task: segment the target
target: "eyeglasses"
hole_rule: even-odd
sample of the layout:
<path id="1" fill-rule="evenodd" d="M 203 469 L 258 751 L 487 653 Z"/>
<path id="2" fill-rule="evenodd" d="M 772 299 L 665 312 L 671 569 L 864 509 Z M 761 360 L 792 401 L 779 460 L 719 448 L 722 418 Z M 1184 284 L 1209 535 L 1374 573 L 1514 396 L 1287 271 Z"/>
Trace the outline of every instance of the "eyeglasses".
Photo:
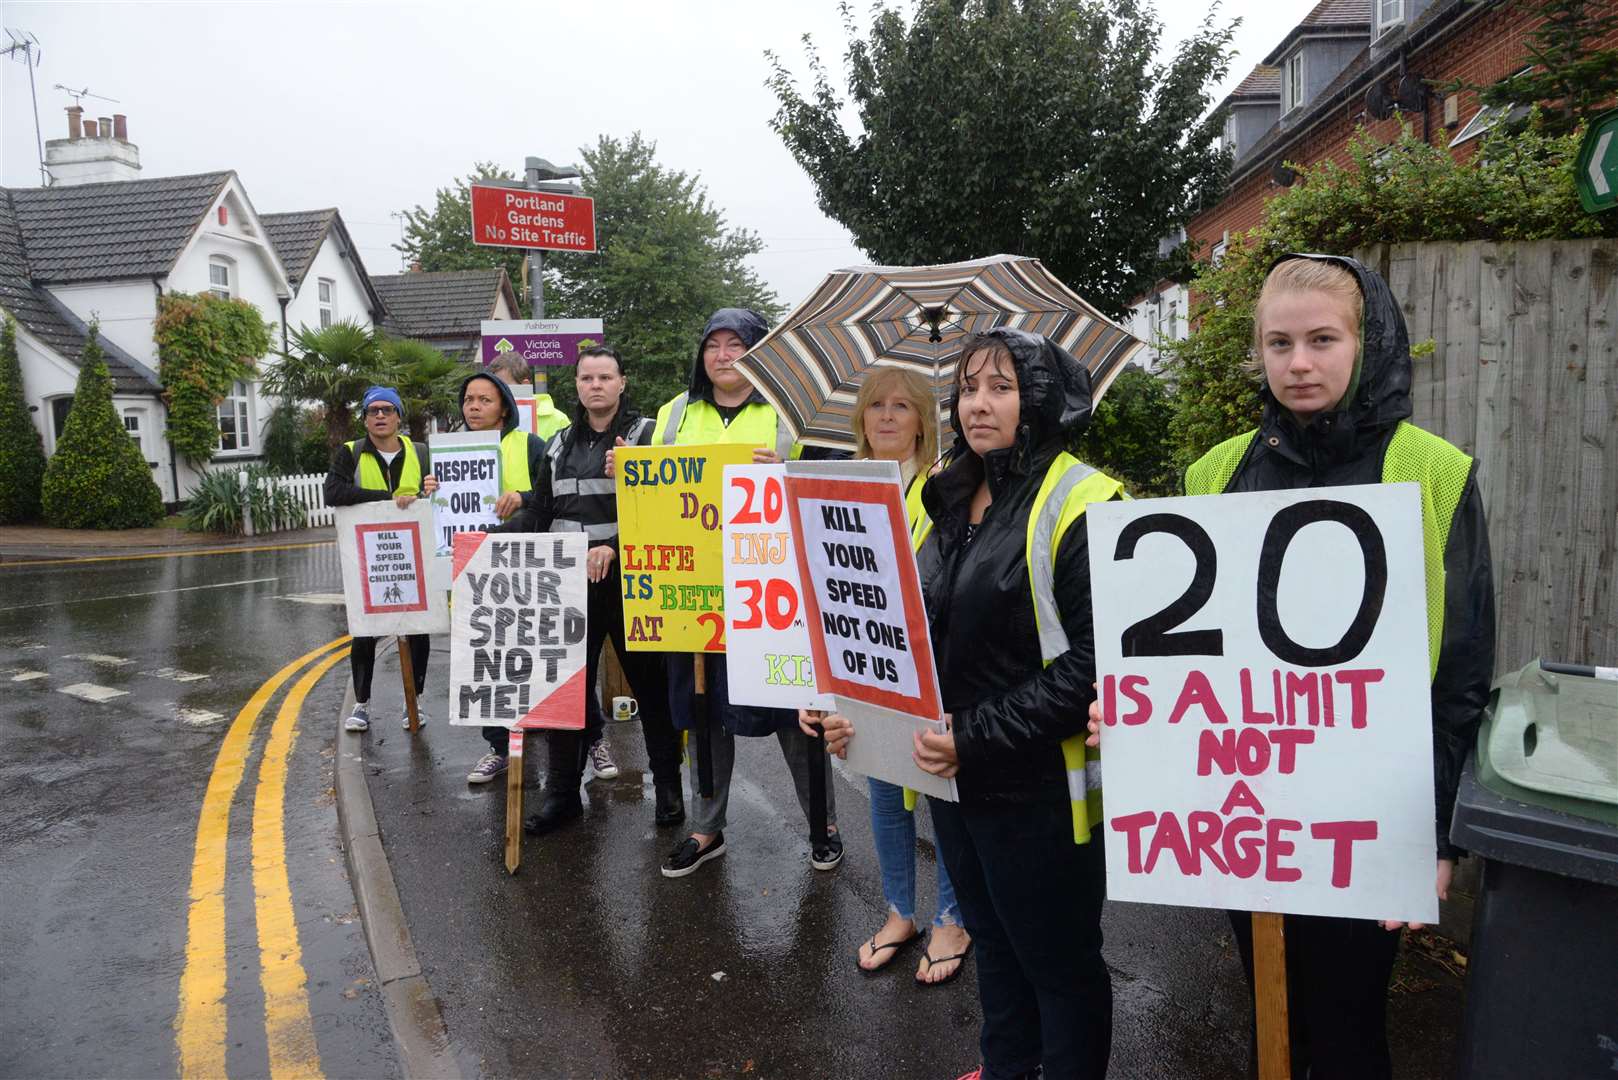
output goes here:
<path id="1" fill-rule="evenodd" d="M 372 417 L 384 417 L 395 415 L 396 411 L 393 406 L 388 405 L 371 406 L 365 410 L 365 415 Z"/>

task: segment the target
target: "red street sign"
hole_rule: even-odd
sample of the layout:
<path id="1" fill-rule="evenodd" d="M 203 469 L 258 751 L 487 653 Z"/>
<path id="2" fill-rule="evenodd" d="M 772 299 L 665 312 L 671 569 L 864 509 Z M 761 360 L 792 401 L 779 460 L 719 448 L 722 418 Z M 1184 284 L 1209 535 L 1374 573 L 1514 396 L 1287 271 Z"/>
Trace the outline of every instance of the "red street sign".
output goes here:
<path id="1" fill-rule="evenodd" d="M 593 199 L 589 197 L 483 185 L 471 185 L 473 240 L 476 245 L 594 253 L 596 249 Z"/>

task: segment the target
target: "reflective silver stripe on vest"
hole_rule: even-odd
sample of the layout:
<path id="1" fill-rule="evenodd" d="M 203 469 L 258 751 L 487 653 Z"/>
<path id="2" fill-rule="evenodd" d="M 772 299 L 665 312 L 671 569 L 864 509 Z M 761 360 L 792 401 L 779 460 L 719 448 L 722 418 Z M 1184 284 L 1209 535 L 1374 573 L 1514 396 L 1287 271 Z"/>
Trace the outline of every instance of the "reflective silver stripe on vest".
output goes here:
<path id="1" fill-rule="evenodd" d="M 688 392 L 680 394 L 672 400 L 667 424 L 664 431 L 662 441 L 663 445 L 674 445 L 676 440 L 688 399 Z"/>
<path id="2" fill-rule="evenodd" d="M 553 479 L 551 487 L 553 495 L 613 495 L 615 490 L 614 481 L 610 479 L 586 479 L 582 480 L 568 479 Z"/>
<path id="3" fill-rule="evenodd" d="M 558 532 L 583 532 L 590 541 L 607 540 L 616 536 L 618 532 L 617 522 L 609 522 L 597 524 L 584 525 L 577 521 L 564 519 L 555 519 L 551 522 L 550 531 Z"/>
<path id="4" fill-rule="evenodd" d="M 1088 792 L 1100 790 L 1102 786 L 1102 775 L 1101 762 L 1097 760 L 1088 760 L 1082 769 L 1066 770 L 1069 799 L 1074 802 L 1081 802 L 1085 800 Z"/>
<path id="5" fill-rule="evenodd" d="M 787 427 L 782 421 L 778 413 L 776 419 L 777 430 L 775 451 L 778 458 L 783 462 L 788 461 L 794 440 Z"/>
<path id="6" fill-rule="evenodd" d="M 1043 662 L 1048 664 L 1069 650 L 1070 643 L 1062 624 L 1054 593 L 1054 560 L 1051 548 L 1054 535 L 1068 495 L 1095 471 L 1081 462 L 1073 466 L 1058 480 L 1041 508 L 1035 523 L 1030 556 L 1030 577 Z"/>

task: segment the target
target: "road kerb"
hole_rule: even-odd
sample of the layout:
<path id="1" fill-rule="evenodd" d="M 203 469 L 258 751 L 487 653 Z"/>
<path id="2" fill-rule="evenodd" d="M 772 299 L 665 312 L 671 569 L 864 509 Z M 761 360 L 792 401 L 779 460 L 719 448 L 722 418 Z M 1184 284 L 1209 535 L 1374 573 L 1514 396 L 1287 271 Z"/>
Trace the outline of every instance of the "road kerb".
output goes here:
<path id="1" fill-rule="evenodd" d="M 354 703 L 351 686 L 336 720 L 335 789 L 341 839 L 353 892 L 405 1077 L 460 1080 L 464 1075 L 452 1050 L 449 1035 L 436 999 L 432 996 L 417 959 L 395 883 L 380 840 L 378 824 L 364 774 L 364 734 L 343 731 L 343 721 Z"/>

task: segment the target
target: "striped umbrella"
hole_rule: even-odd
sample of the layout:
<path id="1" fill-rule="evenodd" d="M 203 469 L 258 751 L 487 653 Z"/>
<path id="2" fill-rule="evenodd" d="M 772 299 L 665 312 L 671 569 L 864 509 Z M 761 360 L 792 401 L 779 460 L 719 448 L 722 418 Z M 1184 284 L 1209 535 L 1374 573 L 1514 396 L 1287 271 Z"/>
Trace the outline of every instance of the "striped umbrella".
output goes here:
<path id="1" fill-rule="evenodd" d="M 838 449 L 853 450 L 852 413 L 861 382 L 871 367 L 886 364 L 912 368 L 932 379 L 940 402 L 953 382 L 956 357 L 964 337 L 1004 325 L 1044 335 L 1068 349 L 1090 371 L 1096 400 L 1145 344 L 1101 315 L 1032 257 L 999 255 L 965 262 L 919 267 L 854 267 L 829 274 L 813 294 L 736 364 L 785 421 L 800 442 Z"/>

